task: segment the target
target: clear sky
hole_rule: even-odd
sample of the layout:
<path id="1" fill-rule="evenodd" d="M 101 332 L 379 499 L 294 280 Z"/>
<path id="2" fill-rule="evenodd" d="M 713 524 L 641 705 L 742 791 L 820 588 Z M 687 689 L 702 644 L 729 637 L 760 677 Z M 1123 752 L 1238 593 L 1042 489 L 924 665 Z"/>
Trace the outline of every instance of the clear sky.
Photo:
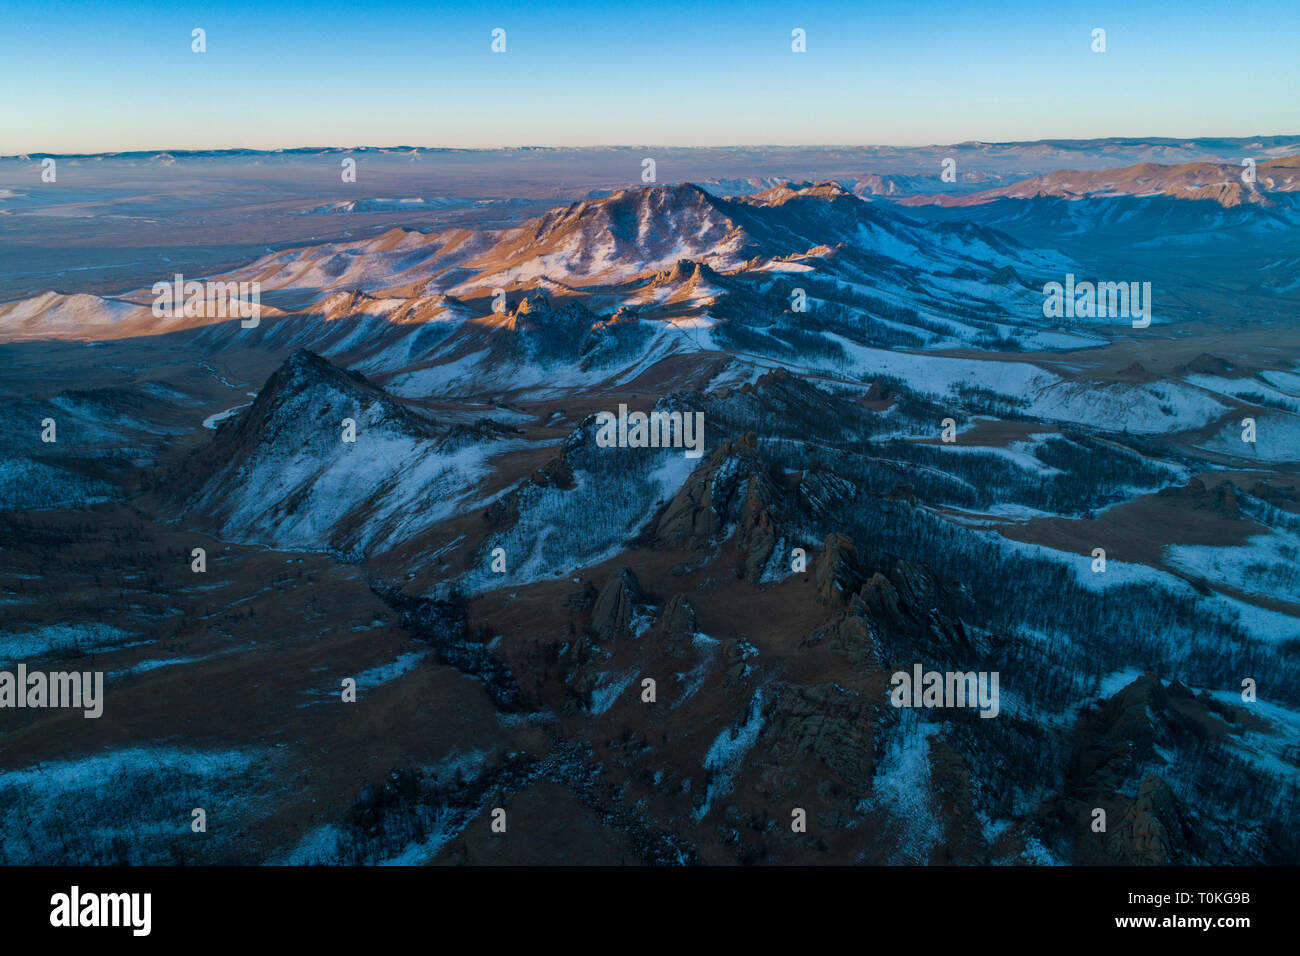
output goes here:
<path id="1" fill-rule="evenodd" d="M 518 145 L 922 144 L 1109 136 L 1243 136 L 1300 132 L 1300 4 L 1183 0 L 1071 2 L 974 0 L 708 3 L 660 0 L 616 4 L 573 0 L 311 3 L 60 2 L 56 0 L 0 0 L 0 154 L 172 148 L 391 145 L 491 147 Z M 191 53 L 191 29 L 206 29 L 207 53 Z M 506 29 L 506 53 L 491 53 L 491 30 Z M 791 52 L 791 30 L 806 30 L 807 53 Z M 1091 52 L 1094 27 L 1106 29 L 1107 53 Z"/>

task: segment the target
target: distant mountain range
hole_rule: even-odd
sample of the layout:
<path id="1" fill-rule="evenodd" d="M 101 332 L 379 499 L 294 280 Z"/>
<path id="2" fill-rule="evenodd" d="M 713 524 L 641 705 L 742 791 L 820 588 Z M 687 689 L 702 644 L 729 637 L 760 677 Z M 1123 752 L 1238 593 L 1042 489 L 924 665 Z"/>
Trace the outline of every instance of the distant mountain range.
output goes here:
<path id="1" fill-rule="evenodd" d="M 911 196 L 900 199 L 902 205 L 917 205 L 930 202 L 950 206 L 975 206 L 1003 198 L 1026 199 L 1048 196 L 1070 199 L 1101 198 L 1119 196 L 1149 197 L 1160 196 L 1191 200 L 1211 200 L 1228 209 L 1246 202 L 1272 206 L 1278 195 L 1300 191 L 1300 155 L 1261 161 L 1249 170 L 1242 164 L 1188 163 L 1170 166 L 1147 163 L 1119 169 L 1081 172 L 1064 170 L 1033 177 L 1010 185 L 958 195 Z"/>
<path id="2" fill-rule="evenodd" d="M 590 147 L 536 146 L 473 148 L 438 146 L 327 146 L 272 149 L 225 148 L 217 149 L 161 149 L 112 152 L 62 153 L 37 152 L 0 157 L 4 159 L 37 159 L 49 156 L 73 158 L 128 159 L 288 157 L 358 153 L 380 155 L 561 153 L 566 154 L 661 151 L 671 154 L 817 154 L 893 157 L 944 150 L 966 155 L 1012 155 L 1046 157 L 1086 156 L 1096 161 L 1120 158 L 1149 162 L 1173 162 L 1254 151 L 1268 156 L 1290 154 L 1300 148 L 1300 135 L 1267 135 L 1251 137 L 1120 137 L 999 142 L 970 141 L 923 146 L 857 145 L 776 146 L 759 144 L 724 147 L 687 147 L 659 145 L 614 145 Z"/>

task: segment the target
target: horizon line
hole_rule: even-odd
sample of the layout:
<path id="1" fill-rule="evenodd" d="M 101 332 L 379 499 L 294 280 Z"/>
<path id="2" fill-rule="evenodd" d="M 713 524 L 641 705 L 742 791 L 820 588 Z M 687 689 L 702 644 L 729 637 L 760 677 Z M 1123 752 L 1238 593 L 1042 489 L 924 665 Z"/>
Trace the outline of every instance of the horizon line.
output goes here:
<path id="1" fill-rule="evenodd" d="M 925 144 L 865 143 L 736 143 L 717 145 L 694 145 L 615 143 L 579 145 L 561 145 L 433 146 L 408 144 L 388 145 L 330 145 L 263 147 L 227 146 L 192 147 L 153 147 L 133 149 L 78 152 L 54 152 L 39 150 L 0 155 L 0 159 L 126 157 L 153 155 L 195 155 L 213 153 L 246 154 L 317 153 L 323 152 L 408 151 L 449 152 L 570 151 L 654 149 L 690 150 L 767 149 L 811 150 L 816 149 L 874 149 L 921 150 L 945 147 L 955 148 L 977 146 L 1028 146 L 1057 144 L 1144 143 L 1154 145 L 1194 143 L 1201 140 L 1218 140 L 1244 143 L 1259 140 L 1277 140 L 1294 139 L 1300 147 L 1300 132 L 1261 134 L 1246 136 L 1110 136 L 1079 138 L 1055 137 L 1027 140 L 990 140 L 970 139 L 953 142 L 933 142 Z"/>

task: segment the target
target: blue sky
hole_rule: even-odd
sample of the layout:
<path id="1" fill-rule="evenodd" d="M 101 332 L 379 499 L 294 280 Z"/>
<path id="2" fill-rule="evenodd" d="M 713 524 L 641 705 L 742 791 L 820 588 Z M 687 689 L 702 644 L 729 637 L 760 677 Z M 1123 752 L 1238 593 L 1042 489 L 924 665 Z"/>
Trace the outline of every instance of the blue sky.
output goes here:
<path id="1" fill-rule="evenodd" d="M 870 2 L 598 2 L 386 3 L 86 3 L 0 0 L 0 154 L 165 148 L 396 145 L 488 147 L 518 145 L 922 144 L 1106 136 L 1242 136 L 1300 132 L 1300 4 L 1237 5 L 1220 2 Z M 193 27 L 207 30 L 207 53 L 190 52 Z M 1093 27 L 1107 29 L 1107 53 L 1090 51 Z M 791 53 L 791 29 L 807 32 L 807 53 Z M 494 27 L 506 29 L 506 53 L 489 51 Z"/>

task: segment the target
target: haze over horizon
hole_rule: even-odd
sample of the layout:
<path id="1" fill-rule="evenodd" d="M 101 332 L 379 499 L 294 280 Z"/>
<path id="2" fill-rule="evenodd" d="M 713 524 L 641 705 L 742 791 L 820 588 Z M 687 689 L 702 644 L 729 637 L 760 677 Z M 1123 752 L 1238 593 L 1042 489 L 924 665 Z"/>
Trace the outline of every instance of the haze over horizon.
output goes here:
<path id="1" fill-rule="evenodd" d="M 411 143 L 310 144 L 273 147 L 255 147 L 238 144 L 211 144 L 181 147 L 164 145 L 145 146 L 132 149 L 58 152 L 42 150 L 0 155 L 0 160 L 44 155 L 67 156 L 109 156 L 158 153 L 248 152 L 253 153 L 350 151 L 449 151 L 468 152 L 637 150 L 642 149 L 680 150 L 715 150 L 719 151 L 757 149 L 768 150 L 908 150 L 923 151 L 949 147 L 980 146 L 1008 147 L 1047 144 L 1091 144 L 1109 142 L 1158 143 L 1189 143 L 1210 140 L 1270 140 L 1300 137 L 1300 133 L 1271 132 L 1242 136 L 1217 136 L 1211 133 L 1192 136 L 1104 136 L 1089 138 L 1051 137 L 1027 140 L 1003 140 L 977 139 L 909 144 L 879 142 L 871 143 L 723 143 L 711 145 L 687 145 L 672 143 L 599 143 L 579 145 L 565 143 L 464 146 Z"/>

